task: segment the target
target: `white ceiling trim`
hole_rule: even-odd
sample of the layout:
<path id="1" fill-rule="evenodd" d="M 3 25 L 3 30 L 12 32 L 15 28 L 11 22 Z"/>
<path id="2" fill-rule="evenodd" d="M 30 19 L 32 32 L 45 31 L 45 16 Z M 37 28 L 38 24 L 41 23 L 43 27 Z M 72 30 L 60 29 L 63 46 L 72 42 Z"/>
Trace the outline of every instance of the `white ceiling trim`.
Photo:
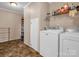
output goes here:
<path id="1" fill-rule="evenodd" d="M 29 6 L 32 2 L 28 2 L 23 8 L 25 8 Z"/>

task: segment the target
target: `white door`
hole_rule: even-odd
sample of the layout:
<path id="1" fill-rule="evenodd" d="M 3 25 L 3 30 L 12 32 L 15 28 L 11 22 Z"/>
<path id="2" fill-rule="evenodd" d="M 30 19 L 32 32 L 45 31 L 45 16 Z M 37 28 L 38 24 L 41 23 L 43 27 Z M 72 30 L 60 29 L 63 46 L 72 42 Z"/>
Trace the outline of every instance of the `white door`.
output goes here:
<path id="1" fill-rule="evenodd" d="M 76 38 L 74 40 L 71 40 L 71 39 L 64 39 L 62 43 L 63 45 L 62 45 L 62 55 L 63 57 L 79 57 L 79 41 L 77 41 L 75 40 Z M 77 39 L 79 39 L 77 38 Z"/>
<path id="2" fill-rule="evenodd" d="M 32 48 L 38 51 L 39 51 L 39 19 L 37 18 L 33 18 L 35 19 L 31 19 L 30 32 L 30 43 Z"/>

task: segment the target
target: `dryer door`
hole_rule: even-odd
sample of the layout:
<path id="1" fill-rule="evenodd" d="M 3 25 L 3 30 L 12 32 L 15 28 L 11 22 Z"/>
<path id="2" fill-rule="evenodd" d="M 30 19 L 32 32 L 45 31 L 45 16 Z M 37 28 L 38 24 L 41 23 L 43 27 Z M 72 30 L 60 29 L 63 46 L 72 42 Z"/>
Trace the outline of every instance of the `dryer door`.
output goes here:
<path id="1" fill-rule="evenodd" d="M 63 39 L 62 42 L 62 49 L 61 53 L 62 51 L 62 56 L 67 57 L 79 57 L 79 41 L 77 41 L 69 39 Z M 77 39 L 76 37 L 75 39 Z"/>

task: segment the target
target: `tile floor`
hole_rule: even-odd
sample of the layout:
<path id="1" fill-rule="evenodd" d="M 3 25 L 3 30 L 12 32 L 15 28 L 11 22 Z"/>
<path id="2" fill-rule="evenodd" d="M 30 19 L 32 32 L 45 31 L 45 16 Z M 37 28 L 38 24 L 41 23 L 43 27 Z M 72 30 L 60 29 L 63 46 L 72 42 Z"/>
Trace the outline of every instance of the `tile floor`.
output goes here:
<path id="1" fill-rule="evenodd" d="M 19 40 L 13 40 L 11 41 L 0 43 L 0 57 L 42 57 L 38 52 L 26 45 L 21 41 Z"/>

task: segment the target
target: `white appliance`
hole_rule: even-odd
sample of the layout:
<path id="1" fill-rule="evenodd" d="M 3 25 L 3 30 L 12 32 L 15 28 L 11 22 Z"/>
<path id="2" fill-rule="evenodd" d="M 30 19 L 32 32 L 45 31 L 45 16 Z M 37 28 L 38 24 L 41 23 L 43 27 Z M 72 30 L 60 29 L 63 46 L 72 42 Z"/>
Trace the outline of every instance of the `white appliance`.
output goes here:
<path id="1" fill-rule="evenodd" d="M 57 57 L 58 55 L 59 50 L 58 52 L 59 48 L 58 50 L 58 44 L 59 34 L 64 30 L 56 30 L 58 29 L 55 30 L 51 29 L 53 30 L 48 29 L 50 30 L 44 30 L 40 31 L 40 54 L 45 57 Z"/>
<path id="2" fill-rule="evenodd" d="M 37 18 L 31 19 L 31 20 L 30 24 L 31 22 L 30 29 L 30 46 L 34 49 L 39 52 L 39 19 Z"/>
<path id="3" fill-rule="evenodd" d="M 65 57 L 79 57 L 79 32 L 66 32 L 60 35 L 60 56 Z"/>

